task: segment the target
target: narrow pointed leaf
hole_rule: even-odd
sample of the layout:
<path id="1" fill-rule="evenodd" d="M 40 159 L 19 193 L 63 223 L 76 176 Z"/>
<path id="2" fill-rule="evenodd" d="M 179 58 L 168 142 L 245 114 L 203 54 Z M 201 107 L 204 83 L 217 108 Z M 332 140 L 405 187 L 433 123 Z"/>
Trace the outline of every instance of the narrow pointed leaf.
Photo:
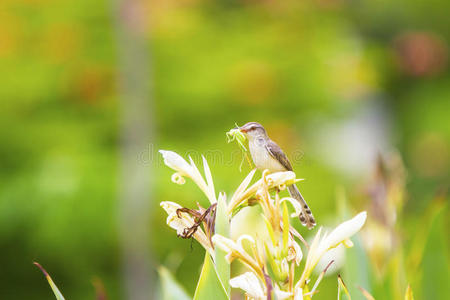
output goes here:
<path id="1" fill-rule="evenodd" d="M 205 252 L 205 258 L 204 262 L 200 276 L 193 299 L 196 300 L 208 300 L 212 299 L 217 300 L 228 300 L 229 298 L 224 287 L 221 282 L 216 271 L 214 264 L 209 254 Z"/>
<path id="2" fill-rule="evenodd" d="M 49 284 L 57 300 L 65 300 L 65 299 L 57 287 L 54 283 L 50 276 L 46 271 L 39 263 L 35 262 L 34 263 L 43 273 L 48 281 Z"/>
<path id="3" fill-rule="evenodd" d="M 159 275 L 161 284 L 162 300 L 187 300 L 192 299 L 187 293 L 181 285 L 176 280 L 169 271 L 164 267 L 160 267 L 158 270 Z"/>
<path id="4" fill-rule="evenodd" d="M 272 242 L 272 244 L 275 248 L 277 246 L 277 242 L 272 226 L 270 222 L 264 214 L 261 214 L 261 216 L 264 221 L 268 232 Z"/>
<path id="5" fill-rule="evenodd" d="M 267 266 L 268 275 L 272 278 L 278 281 L 284 282 L 286 279 L 287 274 L 282 274 L 278 264 L 272 254 L 267 244 L 265 243 L 264 242 L 265 249 L 266 259 L 268 263 Z"/>
<path id="6" fill-rule="evenodd" d="M 347 288 L 347 287 L 343 281 L 340 275 L 338 275 L 338 300 L 341 299 L 342 294 L 344 294 L 346 295 L 348 300 L 351 300 L 351 297 Z"/>
<path id="7" fill-rule="evenodd" d="M 226 211 L 227 207 L 225 194 L 221 193 L 218 198 L 218 202 L 216 210 L 215 233 L 223 236 L 228 238 L 229 236 L 230 225 L 228 219 Z M 216 268 L 219 278 L 227 293 L 230 294 L 230 287 L 229 283 L 230 279 L 230 265 L 227 261 L 225 257 L 227 253 L 219 248 L 220 247 L 215 247 L 215 262 Z"/>

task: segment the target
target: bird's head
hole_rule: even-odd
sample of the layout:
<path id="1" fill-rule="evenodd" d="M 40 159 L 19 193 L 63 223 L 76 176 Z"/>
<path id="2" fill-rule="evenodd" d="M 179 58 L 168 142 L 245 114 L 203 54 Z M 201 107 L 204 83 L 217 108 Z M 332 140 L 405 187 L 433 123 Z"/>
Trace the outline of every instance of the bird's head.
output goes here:
<path id="1" fill-rule="evenodd" d="M 267 135 L 266 131 L 262 125 L 256 122 L 249 122 L 247 123 L 241 127 L 239 127 L 240 131 L 250 138 L 258 136 L 265 136 Z"/>

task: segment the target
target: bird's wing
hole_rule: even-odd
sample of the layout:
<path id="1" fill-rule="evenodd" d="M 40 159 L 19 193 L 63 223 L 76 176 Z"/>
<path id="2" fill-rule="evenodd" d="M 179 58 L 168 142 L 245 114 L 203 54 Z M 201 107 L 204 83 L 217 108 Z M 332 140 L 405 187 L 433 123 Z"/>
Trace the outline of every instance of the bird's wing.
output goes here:
<path id="1" fill-rule="evenodd" d="M 293 170 L 291 164 L 288 159 L 287 157 L 282 150 L 276 143 L 271 140 L 266 144 L 266 148 L 272 157 L 273 157 L 283 165 L 288 171 L 292 171 Z"/>

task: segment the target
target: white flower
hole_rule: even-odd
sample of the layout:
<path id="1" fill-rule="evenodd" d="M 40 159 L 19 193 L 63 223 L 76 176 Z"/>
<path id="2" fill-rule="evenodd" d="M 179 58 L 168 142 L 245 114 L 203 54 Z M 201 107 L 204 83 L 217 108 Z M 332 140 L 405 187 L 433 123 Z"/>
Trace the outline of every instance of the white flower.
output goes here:
<path id="1" fill-rule="evenodd" d="M 265 299 L 265 293 L 261 284 L 257 276 L 252 272 L 247 272 L 231 279 L 230 280 L 230 286 L 234 288 L 238 288 L 244 290 L 248 296 L 257 299 Z"/>
<path id="2" fill-rule="evenodd" d="M 162 155 L 164 159 L 164 163 L 169 167 L 176 171 L 176 173 L 172 175 L 172 181 L 178 184 L 185 184 L 184 176 L 191 178 L 199 187 L 205 194 L 208 198 L 211 204 L 217 203 L 214 186 L 210 169 L 205 157 L 202 156 L 206 182 L 203 178 L 194 162 L 190 156 L 190 164 L 185 161 L 182 157 L 173 151 L 159 150 Z"/>
<path id="3" fill-rule="evenodd" d="M 252 272 L 247 272 L 243 274 L 233 278 L 230 281 L 230 286 L 234 288 L 238 288 L 244 290 L 247 296 L 252 299 L 259 300 L 267 299 L 267 292 L 265 287 L 261 283 L 257 276 Z M 273 291 L 276 296 L 276 299 L 283 300 L 292 299 L 293 295 L 295 300 L 302 300 L 303 298 L 302 289 L 300 288 L 296 289 L 294 294 L 291 292 L 284 291 L 279 288 L 278 285 L 275 285 Z"/>
<path id="4" fill-rule="evenodd" d="M 325 251 L 336 246 L 345 241 L 356 233 L 361 229 L 364 224 L 367 217 L 367 213 L 365 211 L 360 213 L 350 220 L 344 222 L 337 226 L 331 233 L 324 237 L 322 241 L 320 250 Z"/>
<path id="5" fill-rule="evenodd" d="M 334 273 L 338 270 L 344 265 L 346 257 L 345 248 L 343 243 L 336 247 L 326 251 L 319 261 L 314 270 L 314 274 L 318 275 L 328 266 L 331 261 L 334 261 L 328 268 L 326 274 L 328 276 Z"/>
<path id="6" fill-rule="evenodd" d="M 252 269 L 263 279 L 263 275 L 261 269 L 257 261 L 249 254 L 244 250 L 243 245 L 243 241 L 246 240 L 249 242 L 251 247 L 256 254 L 256 245 L 255 241 L 252 237 L 248 235 L 244 235 L 240 236 L 236 242 L 219 234 L 215 234 L 212 238 L 213 244 L 221 249 L 227 253 L 226 258 L 230 264 L 236 257 L 238 259 Z"/>
<path id="7" fill-rule="evenodd" d="M 233 208 L 238 205 L 231 204 L 234 203 L 242 202 L 240 201 L 246 189 L 250 183 L 256 171 L 256 169 L 253 169 L 246 177 L 239 186 L 231 198 L 229 207 L 233 207 Z"/>
<path id="8" fill-rule="evenodd" d="M 192 227 L 195 223 L 194 219 L 188 214 L 183 212 L 180 212 L 181 219 L 177 214 L 177 209 L 182 207 L 176 203 L 168 201 L 160 202 L 160 206 L 167 212 L 168 215 L 166 223 L 172 228 L 176 230 L 178 235 L 182 235 L 185 229 Z M 210 242 L 206 235 L 202 229 L 199 226 L 193 236 L 211 255 L 214 255 L 214 251 Z"/>
<path id="9" fill-rule="evenodd" d="M 227 210 L 229 214 L 238 206 L 244 201 L 253 195 L 265 184 L 267 184 L 267 188 L 270 189 L 276 187 L 282 190 L 288 185 L 290 185 L 298 181 L 294 172 L 290 171 L 272 173 L 266 176 L 265 177 L 263 172 L 263 177 L 248 188 L 247 188 L 256 170 L 252 170 L 244 180 L 231 198 Z"/>
<path id="10" fill-rule="evenodd" d="M 304 270 L 301 277 L 296 286 L 297 287 L 303 287 L 306 281 L 321 258 L 326 252 L 342 243 L 349 245 L 348 240 L 349 238 L 360 230 L 364 224 L 367 216 L 365 211 L 360 213 L 353 218 L 347 221 L 342 223 L 333 230 L 330 234 L 326 234 L 321 238 L 321 228 L 320 228 L 313 241 L 310 247 Z"/>
<path id="11" fill-rule="evenodd" d="M 172 151 L 160 150 L 158 151 L 162 154 L 164 161 L 164 163 L 169 167 L 180 173 L 181 176 L 188 176 L 190 177 L 193 172 L 192 173 L 192 168 L 181 156 L 174 152 Z"/>

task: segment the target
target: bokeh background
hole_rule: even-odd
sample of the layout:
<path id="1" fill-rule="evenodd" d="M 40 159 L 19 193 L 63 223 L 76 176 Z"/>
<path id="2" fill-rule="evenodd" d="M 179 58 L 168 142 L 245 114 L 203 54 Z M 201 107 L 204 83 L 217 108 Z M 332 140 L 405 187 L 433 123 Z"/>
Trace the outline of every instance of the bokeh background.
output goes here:
<path id="1" fill-rule="evenodd" d="M 417 299 L 449 299 L 449 222 L 447 188 L 449 181 L 450 147 L 450 72 L 449 68 L 450 2 L 443 0 L 354 1 L 338 0 L 266 1 L 144 0 L 97 1 L 79 0 L 1 0 L 0 9 L 0 299 L 49 299 L 53 296 L 43 276 L 31 263 L 36 260 L 46 267 L 67 299 L 95 299 L 95 286 L 103 285 L 109 299 L 141 299 L 148 293 L 155 295 L 158 289 L 156 268 L 164 264 L 191 295 L 194 291 L 204 253 L 198 243 L 180 239 L 165 223 L 165 214 L 158 203 L 168 199 L 193 208 L 198 201 L 206 207 L 207 201 L 191 182 L 179 187 L 170 182 L 171 171 L 163 165 L 157 149 L 173 150 L 200 163 L 199 153 L 207 153 L 217 189 L 232 193 L 248 171 L 235 144 L 226 144 L 225 131 L 249 121 L 260 121 L 291 158 L 298 176 L 307 180 L 299 185 L 320 224 L 332 226 L 343 220 L 342 202 L 350 213 L 365 209 L 369 211 L 369 220 L 339 271 L 356 299 L 363 297 L 356 286 L 362 286 L 378 299 L 400 299 L 409 282 Z M 320 283 L 318 300 L 337 296 L 336 272 Z M 295 226 L 306 236 L 311 235 L 296 222 Z"/>

